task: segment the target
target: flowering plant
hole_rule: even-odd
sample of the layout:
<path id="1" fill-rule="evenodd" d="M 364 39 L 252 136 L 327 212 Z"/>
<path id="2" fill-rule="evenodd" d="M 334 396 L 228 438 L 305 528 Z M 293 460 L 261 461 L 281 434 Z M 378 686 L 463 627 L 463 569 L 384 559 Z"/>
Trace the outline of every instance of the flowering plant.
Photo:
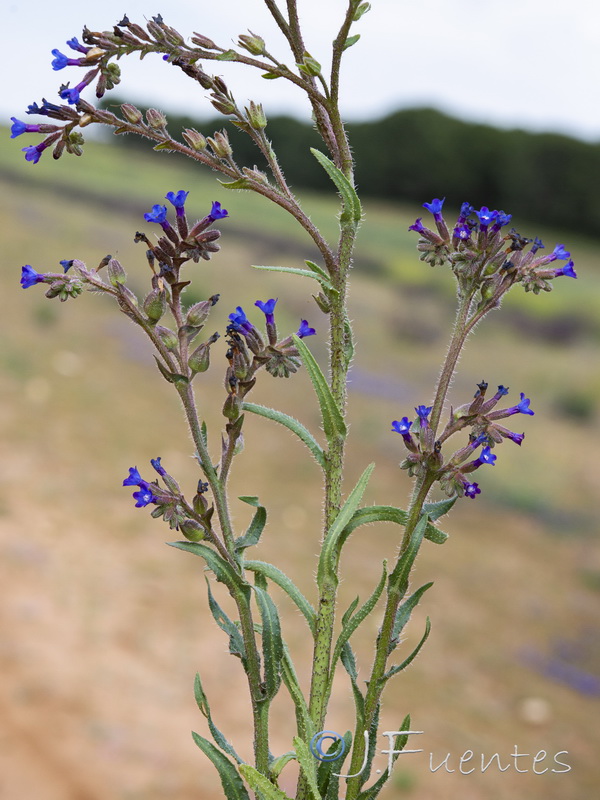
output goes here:
<path id="1" fill-rule="evenodd" d="M 401 647 L 402 632 L 431 583 L 409 590 L 411 571 L 424 540 L 441 545 L 448 537 L 435 523 L 462 497 L 474 499 L 483 491 L 472 473 L 497 461 L 495 449 L 507 439 L 521 446 L 524 436 L 500 423 L 511 416 L 534 414 L 523 391 L 517 405 L 503 406 L 508 390 L 501 384 L 492 396 L 485 381 L 457 408 L 446 409 L 447 392 L 468 335 L 517 283 L 532 292 L 550 291 L 552 277 L 576 277 L 573 262 L 561 243 L 545 256 L 541 240 L 527 238 L 510 228 L 510 214 L 464 203 L 451 226 L 443 213 L 444 198 L 422 204 L 434 219 L 431 229 L 419 217 L 409 229 L 418 234 L 417 250 L 423 263 L 453 271 L 458 301 L 454 330 L 429 405 L 421 404 L 391 423 L 391 432 L 400 434 L 405 457 L 401 465 L 415 481 L 407 510 L 391 505 L 360 505 L 375 465 L 367 465 L 355 486 L 344 495 L 345 453 L 348 439 L 346 382 L 354 351 L 354 335 L 347 312 L 347 289 L 354 248 L 363 213 L 354 182 L 352 153 L 339 110 L 340 68 L 344 51 L 359 41 L 351 29 L 369 9 L 369 2 L 350 0 L 332 48 L 330 74 L 306 51 L 295 0 L 288 0 L 285 15 L 274 0 L 264 0 L 292 52 L 291 67 L 271 55 L 264 40 L 255 34 L 241 35 L 235 48 L 223 48 L 201 33 L 187 40 L 157 15 L 143 27 L 125 17 L 109 32 L 83 31 L 82 38 L 67 41 L 76 58 L 53 49 L 52 69 L 83 68 L 86 75 L 73 87 L 65 83 L 58 92 L 65 104 L 33 103 L 26 113 L 49 117 L 54 123 L 29 124 L 13 117 L 12 138 L 28 133 L 44 134 L 40 143 L 24 147 L 25 158 L 35 164 L 50 147 L 56 159 L 66 153 L 82 155 L 83 128 L 93 124 L 107 125 L 118 134 L 136 134 L 154 142 L 154 149 L 181 153 L 224 176 L 223 187 L 259 193 L 292 216 L 318 250 L 320 264 L 306 259 L 304 267 L 261 267 L 302 276 L 318 283 L 316 304 L 328 323 L 329 369 L 326 377 L 305 340 L 326 327 L 302 318 L 296 331 L 278 332 L 275 297 L 256 301 L 264 326 L 238 305 L 210 336 L 204 332 L 219 295 L 188 304 L 185 293 L 193 278 L 191 263 L 211 259 L 220 249 L 221 232 L 214 224 L 227 224 L 228 211 L 216 200 L 201 220 L 188 219 L 185 189 L 165 193 L 169 205 L 155 203 L 143 219 L 160 227 L 155 237 L 137 231 L 134 240 L 144 246 L 150 284 L 141 298 L 128 285 L 127 273 L 119 260 L 107 256 L 93 269 L 77 259 L 61 261 L 62 272 L 38 271 L 29 265 L 22 266 L 22 288 L 46 284 L 46 296 L 64 301 L 89 291 L 110 296 L 125 315 L 144 331 L 154 349 L 158 370 L 180 398 L 194 446 L 199 478 L 194 496 L 187 498 L 159 456 L 150 462 L 157 478 L 132 466 L 122 485 L 134 488 L 133 500 L 185 538 L 172 545 L 198 557 L 232 597 L 239 618 L 233 619 L 222 609 L 208 584 L 209 608 L 246 674 L 254 728 L 254 763 L 245 763 L 216 726 L 199 676 L 194 691 L 213 741 L 194 732 L 194 741 L 219 771 L 226 798 L 246 800 L 249 790 L 265 800 L 282 800 L 278 777 L 292 760 L 300 766 L 296 800 L 331 800 L 339 796 L 341 778 L 346 781 L 346 800 L 374 799 L 389 779 L 394 758 L 382 775 L 372 781 L 373 744 L 385 686 L 415 659 L 429 635 L 429 620 L 419 644 L 409 653 Z M 277 565 L 247 558 L 247 551 L 260 542 L 268 512 L 257 497 L 243 496 L 238 499 L 256 510 L 247 531 L 234 528 L 228 486 L 250 414 L 275 422 L 297 435 L 323 472 L 323 536 L 316 567 L 317 602 L 313 605 Z M 260 70 L 264 78 L 287 80 L 306 93 L 324 149 L 311 151 L 332 182 L 340 200 L 338 241 L 332 246 L 308 216 L 286 180 L 266 131 L 267 118 L 259 102 L 240 107 L 224 79 L 204 71 L 204 62 L 229 61 Z M 167 117 L 155 108 L 143 113 L 130 103 L 121 105 L 121 115 L 94 106 L 86 97 L 92 84 L 98 99 L 119 83 L 118 59 L 133 54 L 157 53 L 209 93 L 213 107 L 253 140 L 268 169 L 238 165 L 226 129 L 207 136 L 189 127 L 179 140 L 170 135 Z M 357 527 L 382 520 L 395 523 L 404 529 L 398 551 L 383 562 L 380 580 L 362 606 L 356 601 L 343 613 L 339 632 L 335 626 L 342 549 Z M 322 435 L 286 413 L 251 402 L 249 396 L 264 370 L 275 378 L 289 378 L 302 367 L 308 372 L 320 412 Z M 304 696 L 270 589 L 274 584 L 284 591 L 302 614 L 313 651 L 310 691 Z M 195 402 L 220 337 L 226 339 L 222 437 L 218 457 L 209 444 L 209 432 Z M 334 755 L 323 752 L 324 729 L 334 680 L 340 666 L 346 671 L 355 707 L 355 731 L 346 733 Z M 284 688 L 295 708 L 297 732 L 289 752 L 273 755 L 269 746 L 271 703 Z M 360 681 L 351 637 L 381 602 L 383 608 L 366 689 Z M 406 715 L 391 752 L 395 757 L 406 744 L 411 721 Z M 433 502 L 429 493 L 438 484 L 447 498 Z M 397 651 L 400 663 L 389 663 Z"/>

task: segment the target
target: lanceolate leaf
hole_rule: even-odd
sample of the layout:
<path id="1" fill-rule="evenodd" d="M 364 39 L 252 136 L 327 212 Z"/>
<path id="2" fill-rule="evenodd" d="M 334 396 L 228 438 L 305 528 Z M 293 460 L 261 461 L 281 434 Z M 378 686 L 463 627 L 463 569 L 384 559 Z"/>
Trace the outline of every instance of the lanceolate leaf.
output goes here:
<path id="1" fill-rule="evenodd" d="M 410 572 L 419 550 L 427 523 L 427 516 L 422 516 L 413 531 L 407 548 L 397 564 L 389 579 L 389 589 L 390 593 L 397 593 L 399 597 L 403 597 L 407 591 Z"/>
<path id="2" fill-rule="evenodd" d="M 389 778 L 387 766 L 383 773 L 373 785 L 359 794 L 358 800 L 375 800 Z M 408 735 L 398 735 L 395 739 L 393 746 L 394 751 L 402 751 L 406 745 L 408 739 Z M 404 720 L 399 731 L 406 731 L 410 729 L 410 715 L 407 715 Z M 396 763 L 399 753 L 392 754 L 392 764 Z"/>
<path id="3" fill-rule="evenodd" d="M 282 678 L 285 685 L 295 706 L 296 719 L 297 729 L 300 736 L 305 740 L 310 741 L 315 733 L 314 725 L 308 711 L 308 707 L 305 699 L 300 687 L 298 678 L 296 673 L 287 648 L 284 642 L 284 654 L 282 660 Z"/>
<path id="4" fill-rule="evenodd" d="M 371 474 L 374 468 L 374 464 L 370 464 L 365 470 L 344 504 L 331 527 L 325 536 L 319 561 L 317 579 L 319 587 L 322 588 L 326 579 L 330 578 L 336 581 L 336 567 L 341 547 L 339 540 L 344 529 L 351 519 L 359 504 Z"/>
<path id="5" fill-rule="evenodd" d="M 228 758 L 209 741 L 195 732 L 192 732 L 193 739 L 197 745 L 213 763 L 219 772 L 224 793 L 228 800 L 250 800 L 246 790 L 236 768 Z M 240 770 L 244 767 L 249 765 L 241 765 Z"/>
<path id="6" fill-rule="evenodd" d="M 347 731 L 343 737 L 345 744 L 345 750 L 342 757 L 333 761 L 324 761 L 318 766 L 317 775 L 319 790 L 324 800 L 338 800 L 339 796 L 339 777 L 335 776 L 344 772 L 344 763 L 351 751 L 352 739 L 351 731 Z M 327 751 L 331 750 L 335 752 L 340 748 L 339 742 L 334 742 Z"/>
<path id="7" fill-rule="evenodd" d="M 318 787 L 315 763 L 315 759 L 310 752 L 309 748 L 305 741 L 295 736 L 293 740 L 297 759 L 300 765 L 313 799 L 314 800 L 321 800 L 321 796 Z"/>
<path id="8" fill-rule="evenodd" d="M 386 681 L 396 674 L 408 667 L 418 654 L 429 636 L 431 625 L 429 617 L 427 617 L 425 631 L 423 636 L 416 648 L 413 651 L 401 664 L 393 667 L 384 674 L 382 681 Z"/>
<path id="9" fill-rule="evenodd" d="M 395 644 L 391 648 L 395 647 L 401 633 L 409 620 L 413 610 L 419 602 L 422 596 L 434 583 L 430 582 L 421 587 L 416 591 L 406 600 L 401 604 L 397 610 L 393 626 L 392 641 Z"/>
<path id="10" fill-rule="evenodd" d="M 329 443 L 336 437 L 345 437 L 347 432 L 343 417 L 335 402 L 328 383 L 313 355 L 302 339 L 294 335 L 293 339 L 314 387 L 320 405 L 324 430 Z"/>
<path id="11" fill-rule="evenodd" d="M 316 280 L 326 289 L 330 291 L 336 291 L 332 285 L 329 276 L 320 272 L 308 270 L 301 268 L 276 266 L 258 265 L 252 265 L 255 269 L 270 271 L 288 273 L 309 277 Z"/>
<path id="12" fill-rule="evenodd" d="M 233 594 L 248 599 L 250 588 L 239 574 L 235 571 L 231 565 L 220 556 L 211 548 L 199 542 L 186 542 L 180 541 L 168 543 L 169 545 L 181 550 L 200 556 L 205 560 L 210 570 L 214 572 L 218 581 L 225 583 Z"/>
<path id="13" fill-rule="evenodd" d="M 265 800 L 292 800 L 289 796 L 273 785 L 270 780 L 256 770 L 255 768 L 248 764 L 244 764 L 239 766 L 239 771 L 247 782 L 252 790 L 258 793 Z M 230 796 L 226 794 L 227 800 L 230 800 Z M 232 800 L 237 800 L 237 798 L 232 797 Z"/>
<path id="14" fill-rule="evenodd" d="M 316 619 L 316 613 L 312 606 L 306 598 L 290 579 L 283 572 L 273 565 L 266 562 L 251 560 L 244 563 L 245 568 L 249 570 L 262 573 L 285 591 L 299 609 L 306 619 L 312 632 L 315 633 Z"/>
<path id="15" fill-rule="evenodd" d="M 249 497 L 243 496 L 238 498 L 248 504 L 254 506 L 257 510 L 254 515 L 253 519 L 246 533 L 243 537 L 239 537 L 235 542 L 235 550 L 239 551 L 251 546 L 257 544 L 265 526 L 267 517 L 267 513 L 265 507 L 261 505 L 256 497 Z"/>
<path id="16" fill-rule="evenodd" d="M 423 513 L 427 514 L 427 515 L 432 522 L 435 521 L 442 516 L 448 513 L 457 501 L 458 497 L 457 495 L 453 496 L 453 497 L 436 502 L 423 504 Z"/>
<path id="17" fill-rule="evenodd" d="M 325 467 L 325 456 L 322 448 L 308 430 L 297 420 L 279 411 L 256 404 L 243 402 L 243 410 L 259 415 L 283 425 L 295 434 L 308 448 L 319 465 L 324 469 Z"/>
<path id="18" fill-rule="evenodd" d="M 357 510 L 348 524 L 342 535 L 344 541 L 358 526 L 380 521 L 383 522 L 392 522 L 405 526 L 407 519 L 407 512 L 399 508 L 392 506 L 369 506 Z M 439 544 L 443 544 L 449 536 L 428 522 L 425 530 L 424 537 L 433 542 Z"/>
<path id="19" fill-rule="evenodd" d="M 240 631 L 233 621 L 227 615 L 221 608 L 212 593 L 208 579 L 207 586 L 209 603 L 209 607 L 214 618 L 217 624 L 229 637 L 229 652 L 233 655 L 239 656 L 243 664 L 246 665 L 246 654 L 244 642 Z"/>
<path id="20" fill-rule="evenodd" d="M 357 226 L 361 219 L 362 213 L 360 202 L 355 190 L 346 177 L 333 162 L 318 150 L 311 148 L 311 152 L 330 177 L 341 195 L 344 209 L 341 216 L 341 221 L 347 220 Z"/>
<path id="21" fill-rule="evenodd" d="M 239 764 L 244 763 L 232 746 L 220 731 L 214 724 L 211 714 L 209 703 L 203 690 L 199 674 L 196 673 L 194 685 L 194 693 L 196 701 L 201 712 L 207 719 L 210 731 L 217 745 L 225 752 L 232 756 Z"/>
<path id="22" fill-rule="evenodd" d="M 255 585 L 254 589 L 262 621 L 262 636 L 264 671 L 264 684 L 267 697 L 271 699 L 276 695 L 281 683 L 280 671 L 283 654 L 283 647 L 279 617 L 276 607 L 268 593 Z"/>

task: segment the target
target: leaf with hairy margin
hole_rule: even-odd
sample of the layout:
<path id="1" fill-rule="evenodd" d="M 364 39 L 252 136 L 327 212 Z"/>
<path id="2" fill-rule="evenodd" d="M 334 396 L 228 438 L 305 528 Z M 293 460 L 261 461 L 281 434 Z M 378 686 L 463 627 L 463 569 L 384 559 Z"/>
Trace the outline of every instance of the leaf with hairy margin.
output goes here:
<path id="1" fill-rule="evenodd" d="M 192 737 L 197 745 L 213 763 L 219 772 L 224 793 L 228 800 L 250 800 L 249 796 L 244 786 L 237 769 L 229 759 L 209 741 L 195 732 L 192 732 Z M 249 765 L 240 765 L 240 772 L 243 767 Z"/>

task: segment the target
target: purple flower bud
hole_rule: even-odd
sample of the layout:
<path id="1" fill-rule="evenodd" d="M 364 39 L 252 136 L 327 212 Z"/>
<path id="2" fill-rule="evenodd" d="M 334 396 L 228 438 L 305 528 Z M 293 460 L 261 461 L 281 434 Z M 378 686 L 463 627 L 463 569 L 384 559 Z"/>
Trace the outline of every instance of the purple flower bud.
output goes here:
<path id="1" fill-rule="evenodd" d="M 530 252 L 534 254 L 540 249 L 544 249 L 545 247 L 542 241 L 539 237 L 535 237 L 534 241 L 530 249 Z"/>
<path id="2" fill-rule="evenodd" d="M 150 462 L 152 466 L 161 477 L 166 474 L 166 470 L 162 467 L 161 462 L 161 457 L 157 457 L 156 459 L 151 459 Z"/>
<path id="3" fill-rule="evenodd" d="M 473 213 L 474 209 L 472 205 L 467 202 L 463 202 L 457 222 L 457 225 L 464 223 L 469 216 Z"/>
<path id="4" fill-rule="evenodd" d="M 425 405 L 421 405 L 415 408 L 415 409 L 420 421 L 420 428 L 428 427 L 429 423 L 428 421 L 428 417 L 433 407 L 426 407 Z"/>
<path id="5" fill-rule="evenodd" d="M 435 198 L 429 203 L 423 203 L 422 205 L 433 214 L 435 220 L 437 221 L 441 219 L 442 213 L 442 208 L 445 198 L 439 199 Z"/>
<path id="6" fill-rule="evenodd" d="M 73 265 L 73 260 L 69 260 L 61 260 L 59 263 L 63 268 L 65 274 Z"/>
<path id="7" fill-rule="evenodd" d="M 554 277 L 558 277 L 563 275 L 574 278 L 577 278 L 577 275 L 574 269 L 574 264 L 573 260 L 569 260 L 567 264 L 562 267 L 556 268 L 554 272 Z"/>
<path id="8" fill-rule="evenodd" d="M 254 326 L 249 322 L 242 307 L 236 307 L 236 311 L 229 314 L 230 326 L 233 330 L 246 334 L 250 333 L 254 330 Z"/>
<path id="9" fill-rule="evenodd" d="M 409 226 L 408 230 L 411 231 L 411 230 L 416 232 L 419 233 L 423 232 L 424 228 L 424 227 L 421 222 L 422 218 L 418 218 L 413 225 Z"/>
<path id="10" fill-rule="evenodd" d="M 266 301 L 255 301 L 255 305 L 265 314 L 266 318 L 266 325 L 274 325 L 274 309 L 278 299 L 270 299 Z"/>
<path id="11" fill-rule="evenodd" d="M 90 51 L 91 48 L 85 46 L 80 43 L 76 37 L 74 37 L 66 41 L 67 46 L 76 51 L 86 54 Z"/>
<path id="12" fill-rule="evenodd" d="M 502 227 L 508 224 L 512 220 L 512 215 L 506 214 L 502 211 L 498 211 L 497 214 L 498 214 L 493 226 L 492 230 L 495 232 L 499 231 Z"/>
<path id="13" fill-rule="evenodd" d="M 30 115 L 32 114 L 36 114 L 48 116 L 53 116 L 60 119 L 62 114 L 60 106 L 50 103 L 44 97 L 42 100 L 42 106 L 38 106 L 35 102 L 28 106 L 26 113 Z"/>
<path id="14" fill-rule="evenodd" d="M 22 266 L 22 273 L 20 281 L 22 288 L 29 288 L 37 283 L 44 282 L 45 275 L 37 272 L 29 265 Z"/>
<path id="15" fill-rule="evenodd" d="M 463 481 L 464 492 L 464 496 L 473 499 L 477 496 L 476 495 L 481 493 L 478 483 L 470 483 L 467 481 Z"/>
<path id="16" fill-rule="evenodd" d="M 301 339 L 306 337 L 311 336 L 316 334 L 316 330 L 308 325 L 307 320 L 301 320 L 300 326 L 296 334 Z"/>
<path id="17" fill-rule="evenodd" d="M 208 216 L 213 221 L 219 220 L 228 216 L 228 211 L 222 208 L 220 202 L 214 201 L 212 204 L 211 211 Z"/>

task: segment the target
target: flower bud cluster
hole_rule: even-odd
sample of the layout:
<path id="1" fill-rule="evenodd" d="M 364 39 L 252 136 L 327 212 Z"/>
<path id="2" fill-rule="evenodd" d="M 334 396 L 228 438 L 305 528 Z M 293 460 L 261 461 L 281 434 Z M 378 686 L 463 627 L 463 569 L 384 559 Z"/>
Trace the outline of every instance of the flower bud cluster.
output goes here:
<path id="1" fill-rule="evenodd" d="M 499 424 L 499 420 L 518 414 L 534 415 L 530 405 L 530 400 L 521 392 L 519 404 L 506 408 L 496 409 L 497 404 L 509 391 L 502 385 L 493 396 L 486 400 L 488 384 L 483 381 L 478 385 L 473 400 L 451 411 L 450 418 L 440 437 L 436 440 L 428 419 L 433 408 L 421 405 L 416 408 L 417 419 L 413 422 L 406 417 L 392 422 L 392 430 L 401 435 L 405 446 L 409 453 L 401 465 L 412 476 L 431 475 L 448 495 L 466 496 L 472 499 L 481 492 L 479 484 L 471 481 L 470 474 L 484 465 L 494 465 L 497 457 L 491 450 L 506 438 L 521 446 L 525 434 L 516 433 Z M 466 428 L 471 428 L 468 443 L 445 459 L 441 447 L 452 435 Z M 475 451 L 481 446 L 481 450 L 475 459 Z"/>
<path id="2" fill-rule="evenodd" d="M 423 225 L 420 217 L 408 229 L 421 234 L 417 246 L 421 260 L 433 266 L 449 264 L 461 285 L 467 289 L 477 287 L 479 294 L 479 307 L 483 309 L 497 306 L 502 295 L 515 283 L 521 283 L 527 291 L 550 291 L 552 287 L 548 280 L 564 275 L 576 278 L 573 261 L 569 260 L 565 267 L 556 268 L 548 266 L 558 259 L 569 259 L 570 253 L 565 250 L 563 245 L 557 245 L 549 255 L 538 255 L 538 251 L 545 247 L 539 238 L 531 239 L 521 236 L 513 227 L 507 234 L 502 231 L 511 220 L 511 215 L 499 210 L 491 210 L 484 206 L 478 211 L 465 201 L 462 206 L 451 233 L 442 213 L 443 199 L 436 198 L 429 203 L 422 204 L 433 215 L 436 231 L 432 230 Z"/>

